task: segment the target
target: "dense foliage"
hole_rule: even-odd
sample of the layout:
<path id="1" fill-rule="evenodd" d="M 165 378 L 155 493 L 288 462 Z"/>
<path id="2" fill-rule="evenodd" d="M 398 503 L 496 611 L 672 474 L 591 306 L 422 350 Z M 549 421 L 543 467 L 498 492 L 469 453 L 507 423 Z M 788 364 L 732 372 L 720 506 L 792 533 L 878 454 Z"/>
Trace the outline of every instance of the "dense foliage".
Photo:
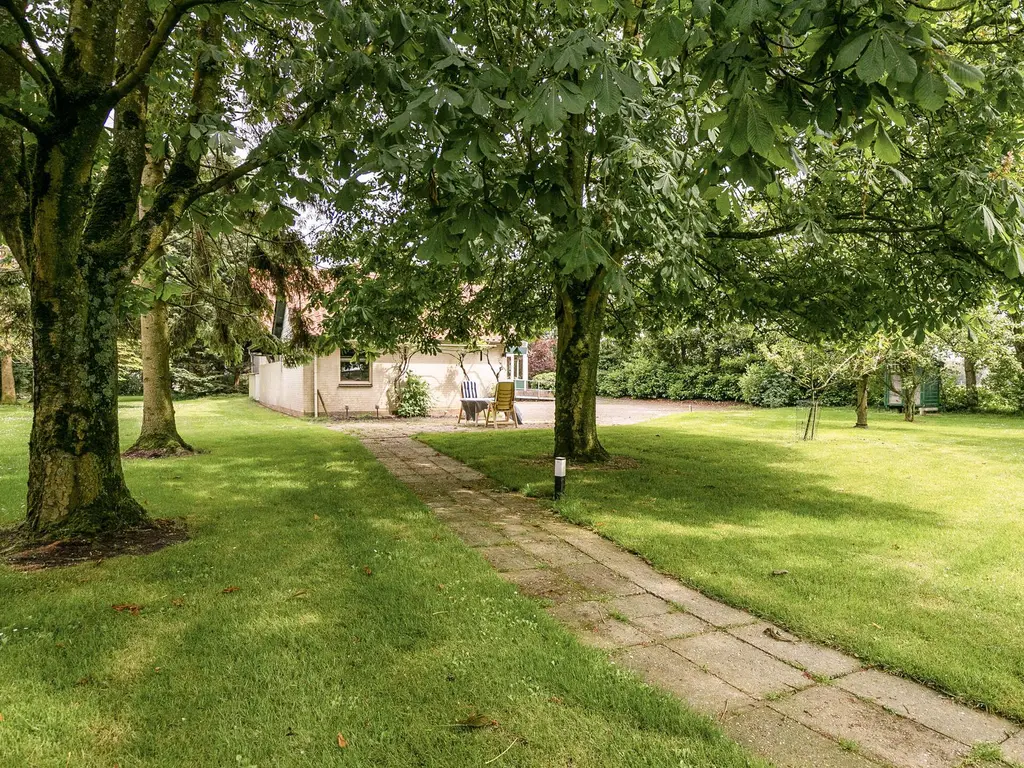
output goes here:
<path id="1" fill-rule="evenodd" d="M 398 416 L 403 418 L 422 417 L 428 416 L 431 408 L 431 394 L 427 382 L 422 378 L 414 374 L 408 373 L 400 383 L 397 408 L 396 412 Z"/>

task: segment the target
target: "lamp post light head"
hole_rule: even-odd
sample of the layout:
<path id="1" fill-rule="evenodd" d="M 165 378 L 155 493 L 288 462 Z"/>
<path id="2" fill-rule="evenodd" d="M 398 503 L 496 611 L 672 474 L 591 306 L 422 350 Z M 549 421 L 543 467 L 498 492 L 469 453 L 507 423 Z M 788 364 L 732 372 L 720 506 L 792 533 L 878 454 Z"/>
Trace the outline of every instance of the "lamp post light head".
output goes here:
<path id="1" fill-rule="evenodd" d="M 565 485 L 567 461 L 564 457 L 555 457 L 554 464 L 554 497 L 557 501 L 563 494 L 565 489 Z"/>

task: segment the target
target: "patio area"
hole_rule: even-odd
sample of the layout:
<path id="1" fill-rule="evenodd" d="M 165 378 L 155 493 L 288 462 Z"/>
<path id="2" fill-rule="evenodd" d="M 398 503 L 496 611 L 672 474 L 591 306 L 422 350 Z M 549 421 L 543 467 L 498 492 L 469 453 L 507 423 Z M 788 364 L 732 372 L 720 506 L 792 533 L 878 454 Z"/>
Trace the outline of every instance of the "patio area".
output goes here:
<path id="1" fill-rule="evenodd" d="M 739 404 L 692 401 L 643 400 L 607 398 L 597 398 L 597 417 L 599 426 L 610 426 L 634 424 L 662 416 L 706 410 L 721 410 L 747 407 Z M 485 429 L 483 414 L 478 423 L 464 421 L 457 425 L 458 413 L 449 416 L 406 419 L 391 418 L 338 420 L 335 428 L 363 435 L 402 436 L 426 432 L 440 432 Z M 520 429 L 552 428 L 554 422 L 554 401 L 521 400 L 516 402 L 523 419 Z M 500 422 L 497 429 L 513 429 L 513 425 Z"/>

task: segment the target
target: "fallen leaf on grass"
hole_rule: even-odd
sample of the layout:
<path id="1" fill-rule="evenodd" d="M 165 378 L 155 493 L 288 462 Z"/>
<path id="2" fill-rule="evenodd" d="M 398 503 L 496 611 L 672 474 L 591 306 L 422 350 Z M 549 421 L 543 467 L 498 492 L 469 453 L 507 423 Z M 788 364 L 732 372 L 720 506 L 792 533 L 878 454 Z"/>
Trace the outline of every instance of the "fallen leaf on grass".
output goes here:
<path id="1" fill-rule="evenodd" d="M 880 630 L 883 630 L 883 627 L 880 625 L 876 623 L 872 622 L 871 625 L 872 626 Z"/>
<path id="2" fill-rule="evenodd" d="M 498 725 L 497 721 L 484 715 L 478 713 L 474 713 L 466 718 L 455 723 L 456 726 L 469 729 L 473 729 L 490 727 L 494 727 Z"/>
<path id="3" fill-rule="evenodd" d="M 140 613 L 142 606 L 135 604 L 116 604 L 111 607 L 116 611 L 120 613 L 127 611 L 137 617 Z"/>
<path id="4" fill-rule="evenodd" d="M 171 600 L 171 604 L 175 607 L 183 607 L 185 603 L 184 598 L 176 598 Z"/>
<path id="5" fill-rule="evenodd" d="M 337 744 L 339 748 L 344 748 L 348 746 L 348 742 L 340 731 L 337 736 Z"/>
<path id="6" fill-rule="evenodd" d="M 771 575 L 776 577 L 779 576 L 783 576 L 789 574 L 790 571 L 783 569 L 772 570 Z"/>
<path id="7" fill-rule="evenodd" d="M 240 587 L 236 586 L 230 586 L 223 589 L 221 593 L 227 594 L 236 592 L 240 590 Z"/>
<path id="8" fill-rule="evenodd" d="M 314 521 L 318 520 L 320 519 L 319 515 L 314 514 L 313 517 Z"/>
<path id="9" fill-rule="evenodd" d="M 289 599 L 293 599 L 307 596 L 309 591 L 305 589 L 301 589 L 292 594 Z"/>
<path id="10" fill-rule="evenodd" d="M 363 570 L 364 574 L 368 576 L 372 575 L 372 570 L 368 566 L 364 566 Z"/>
<path id="11" fill-rule="evenodd" d="M 0 715 L 0 722 L 2 722 L 4 721 L 4 717 L 1 713 Z"/>

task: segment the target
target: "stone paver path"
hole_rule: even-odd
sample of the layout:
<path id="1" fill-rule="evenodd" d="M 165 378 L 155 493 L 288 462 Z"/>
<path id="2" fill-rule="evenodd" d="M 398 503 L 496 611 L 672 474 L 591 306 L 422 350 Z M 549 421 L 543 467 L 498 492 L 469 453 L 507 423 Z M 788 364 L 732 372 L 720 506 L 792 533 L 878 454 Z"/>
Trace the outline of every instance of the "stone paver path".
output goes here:
<path id="1" fill-rule="evenodd" d="M 500 491 L 480 473 L 408 436 L 410 425 L 390 422 L 375 429 L 356 428 L 364 444 L 443 521 L 523 593 L 546 600 L 547 610 L 585 642 L 608 652 L 613 663 L 633 670 L 650 684 L 666 690 L 696 710 L 715 718 L 730 736 L 783 768 L 949 768 L 967 765 L 974 745 L 999 745 L 1005 760 L 1024 763 L 1024 732 L 1011 722 L 958 704 L 926 687 L 862 666 L 855 658 L 801 640 L 748 614 L 710 598 L 653 569 L 645 561 L 592 532 L 564 521 L 535 500 Z M 430 424 L 412 426 L 420 432 Z"/>

